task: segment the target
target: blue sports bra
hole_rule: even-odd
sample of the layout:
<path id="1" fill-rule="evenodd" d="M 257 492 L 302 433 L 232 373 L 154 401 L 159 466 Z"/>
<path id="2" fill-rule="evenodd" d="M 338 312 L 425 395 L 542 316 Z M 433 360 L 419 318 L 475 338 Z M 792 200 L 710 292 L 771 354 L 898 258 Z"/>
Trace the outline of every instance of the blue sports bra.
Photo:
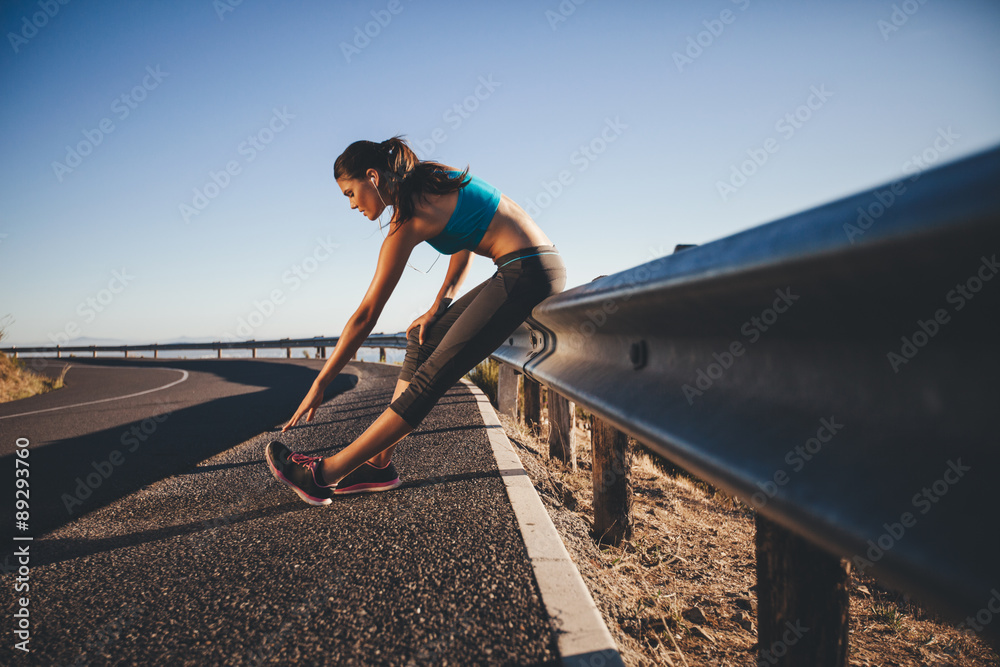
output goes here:
<path id="1" fill-rule="evenodd" d="M 455 209 L 442 232 L 426 241 L 440 253 L 450 255 L 462 249 L 472 250 L 479 244 L 498 208 L 501 197 L 500 191 L 480 178 L 469 175 L 467 185 L 458 191 L 458 199 Z M 454 170 L 445 173 L 453 176 L 462 173 Z"/>

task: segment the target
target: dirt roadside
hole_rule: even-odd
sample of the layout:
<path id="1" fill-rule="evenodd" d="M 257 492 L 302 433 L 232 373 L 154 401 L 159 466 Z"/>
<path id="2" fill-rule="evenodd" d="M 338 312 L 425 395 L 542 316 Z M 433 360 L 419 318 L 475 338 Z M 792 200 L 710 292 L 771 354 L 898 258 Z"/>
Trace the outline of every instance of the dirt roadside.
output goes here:
<path id="1" fill-rule="evenodd" d="M 543 410 L 543 428 L 538 438 L 506 416 L 500 416 L 505 430 L 602 613 L 628 666 L 757 666 L 754 519 L 752 509 L 702 482 L 682 474 L 667 474 L 644 452 L 633 447 L 632 474 L 634 537 L 619 548 L 598 549 L 589 534 L 593 514 L 589 431 L 577 426 L 574 436 L 578 454 L 577 470 L 548 457 L 547 426 Z M 868 576 L 852 578 L 849 664 L 857 667 L 1000 666 L 1000 658 L 987 644 L 963 633 Z"/>

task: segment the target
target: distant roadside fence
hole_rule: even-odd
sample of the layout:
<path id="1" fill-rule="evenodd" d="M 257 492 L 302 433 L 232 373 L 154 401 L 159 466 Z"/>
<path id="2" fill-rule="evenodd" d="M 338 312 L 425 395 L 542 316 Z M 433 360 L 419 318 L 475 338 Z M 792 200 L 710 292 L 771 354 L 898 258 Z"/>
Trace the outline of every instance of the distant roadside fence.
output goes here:
<path id="1" fill-rule="evenodd" d="M 253 358 L 257 358 L 257 349 L 286 349 L 286 358 L 291 358 L 293 349 L 315 348 L 317 358 L 326 358 L 326 347 L 336 347 L 339 337 L 316 337 L 293 339 L 287 338 L 278 340 L 190 343 L 96 346 L 63 346 L 21 347 L 13 346 L 0 348 L 0 351 L 16 357 L 20 354 L 54 354 L 56 358 L 61 358 L 63 354 L 90 353 L 93 358 L 99 353 L 122 353 L 126 359 L 130 353 L 153 352 L 153 359 L 158 358 L 159 352 L 213 350 L 217 351 L 217 358 L 222 358 L 222 350 L 250 350 Z M 360 347 L 365 348 L 378 348 L 380 352 L 380 361 L 385 361 L 387 348 L 406 348 L 406 335 L 402 334 L 375 334 L 368 337 Z"/>

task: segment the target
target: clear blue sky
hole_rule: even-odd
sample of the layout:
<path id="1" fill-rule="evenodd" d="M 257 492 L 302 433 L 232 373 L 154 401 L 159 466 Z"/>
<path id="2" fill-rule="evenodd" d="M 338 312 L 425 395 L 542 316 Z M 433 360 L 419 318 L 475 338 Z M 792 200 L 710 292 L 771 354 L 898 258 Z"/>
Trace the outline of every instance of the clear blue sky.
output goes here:
<path id="1" fill-rule="evenodd" d="M 332 177 L 332 161 L 352 141 L 406 134 L 421 155 L 471 169 L 528 209 L 561 251 L 568 267 L 567 289 L 667 254 L 676 243 L 703 243 L 898 178 L 910 158 L 932 148 L 943 131 L 939 164 L 1000 144 L 1000 4 L 993 1 L 776 2 L 716 0 L 696 3 L 573 1 L 444 3 L 415 0 L 355 2 L 173 1 L 133 2 L 3 2 L 0 68 L 4 100 L 0 114 L 0 314 L 13 316 L 5 344 L 44 344 L 60 337 L 112 338 L 138 343 L 178 338 L 225 339 L 247 320 L 251 339 L 336 335 L 357 306 L 372 277 L 381 240 L 375 224 L 350 209 Z M 447 255 L 427 275 L 408 269 L 374 330 L 397 333 L 428 307 L 444 277 Z M 766 145 L 777 147 L 740 187 L 720 192 L 735 167 Z M 488 258 L 477 258 L 463 292 L 490 276 L 495 268 Z M 425 270 L 439 255 L 424 243 L 410 261 Z M 182 204 L 199 211 L 185 221 Z"/>

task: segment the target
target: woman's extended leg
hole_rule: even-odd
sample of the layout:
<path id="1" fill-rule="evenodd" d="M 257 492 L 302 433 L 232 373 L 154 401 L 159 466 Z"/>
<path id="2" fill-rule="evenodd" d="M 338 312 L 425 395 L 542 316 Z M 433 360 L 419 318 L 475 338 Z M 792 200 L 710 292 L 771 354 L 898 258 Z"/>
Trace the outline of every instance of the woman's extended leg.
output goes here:
<path id="1" fill-rule="evenodd" d="M 388 407 L 355 441 L 340 451 L 324 459 L 321 468 L 324 479 L 330 483 L 345 476 L 366 461 L 374 459 L 378 456 L 384 457 L 383 464 L 389 461 L 392 447 L 412 431 L 412 427 Z"/>
<path id="2" fill-rule="evenodd" d="M 375 466 L 381 468 L 387 465 L 391 460 L 396 445 L 392 445 L 387 449 L 372 457 L 368 461 Z M 409 382 L 404 380 L 397 380 L 395 389 L 392 400 L 395 401 L 406 389 L 409 386 Z"/>

